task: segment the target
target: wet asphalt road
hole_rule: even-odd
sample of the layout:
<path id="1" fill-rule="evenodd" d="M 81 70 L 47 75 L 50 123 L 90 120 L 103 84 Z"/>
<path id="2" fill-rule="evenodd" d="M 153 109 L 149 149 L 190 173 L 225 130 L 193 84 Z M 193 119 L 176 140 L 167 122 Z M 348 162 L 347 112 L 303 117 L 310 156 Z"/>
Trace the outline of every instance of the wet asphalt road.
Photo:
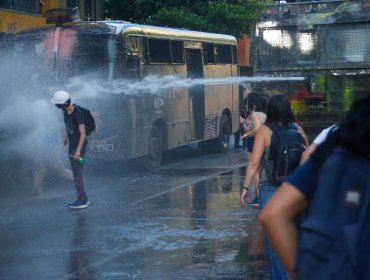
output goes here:
<path id="1" fill-rule="evenodd" d="M 31 193 L 30 179 L 25 171 L 23 178 L 8 180 L 3 178 L 0 193 L 0 230 L 0 280 L 33 279 L 37 280 L 88 279 L 106 280 L 125 279 L 269 279 L 263 236 L 256 220 L 258 212 L 257 208 L 242 209 L 239 202 L 240 188 L 245 172 L 245 150 L 231 150 L 225 154 L 201 155 L 197 149 L 183 148 L 167 156 L 166 164 L 155 174 L 133 171 L 123 172 L 124 167 L 117 164 L 113 166 L 86 165 L 87 190 L 91 203 L 88 209 L 80 210 L 70 210 L 65 206 L 75 199 L 75 191 L 71 183 L 50 174 L 43 184 L 43 195 L 35 197 Z"/>

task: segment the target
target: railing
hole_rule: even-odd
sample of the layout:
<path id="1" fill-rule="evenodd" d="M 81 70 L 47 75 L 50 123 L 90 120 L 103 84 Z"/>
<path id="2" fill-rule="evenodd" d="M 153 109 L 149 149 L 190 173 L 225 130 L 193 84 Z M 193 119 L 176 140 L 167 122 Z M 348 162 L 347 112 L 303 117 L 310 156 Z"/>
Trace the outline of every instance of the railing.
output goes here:
<path id="1" fill-rule="evenodd" d="M 289 13 L 290 16 L 299 15 L 310 13 L 327 13 L 335 11 L 338 7 L 347 1 L 316 1 L 314 2 L 297 2 L 293 3 L 275 4 L 270 4 L 266 5 L 266 11 L 264 15 L 266 17 L 278 17 L 282 15 Z M 360 0 L 356 2 L 361 2 Z"/>

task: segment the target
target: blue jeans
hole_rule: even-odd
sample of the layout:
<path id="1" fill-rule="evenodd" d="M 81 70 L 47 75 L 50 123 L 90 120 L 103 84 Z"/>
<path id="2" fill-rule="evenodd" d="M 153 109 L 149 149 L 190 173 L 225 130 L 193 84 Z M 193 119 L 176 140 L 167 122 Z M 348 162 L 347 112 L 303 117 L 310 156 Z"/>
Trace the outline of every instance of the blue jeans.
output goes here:
<path id="1" fill-rule="evenodd" d="M 278 258 L 274 250 L 270 241 L 267 236 L 266 240 L 268 255 L 271 273 L 271 279 L 274 280 L 286 280 L 288 279 L 288 275 L 285 269 Z M 260 192 L 259 190 L 260 208 L 262 209 L 264 208 L 268 201 L 270 199 L 277 189 L 277 187 L 271 183 L 264 179 L 261 183 Z"/>

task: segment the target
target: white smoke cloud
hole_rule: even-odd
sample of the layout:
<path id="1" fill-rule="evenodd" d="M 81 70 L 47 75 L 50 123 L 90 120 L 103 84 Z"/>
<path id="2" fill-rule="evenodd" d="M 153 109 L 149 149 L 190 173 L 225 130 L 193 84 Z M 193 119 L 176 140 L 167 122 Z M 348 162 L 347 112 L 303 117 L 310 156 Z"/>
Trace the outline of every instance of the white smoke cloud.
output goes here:
<path id="1" fill-rule="evenodd" d="M 62 124 L 62 118 L 57 116 L 57 108 L 53 107 L 48 100 L 43 100 L 39 99 L 34 101 L 28 100 L 23 101 L 19 100 L 8 106 L 4 110 L 0 112 L 0 129 L 5 135 L 3 139 L 6 142 L 2 144 L 4 155 L 10 157 L 16 155 L 29 158 L 45 158 L 52 149 L 56 149 L 62 142 L 63 129 Z"/>

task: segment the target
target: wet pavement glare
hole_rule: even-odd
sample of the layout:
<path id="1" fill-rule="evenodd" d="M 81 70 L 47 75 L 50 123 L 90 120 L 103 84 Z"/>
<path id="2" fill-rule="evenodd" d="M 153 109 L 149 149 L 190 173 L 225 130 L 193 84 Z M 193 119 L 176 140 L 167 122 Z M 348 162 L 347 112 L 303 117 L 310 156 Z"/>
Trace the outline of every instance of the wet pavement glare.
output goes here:
<path id="1" fill-rule="evenodd" d="M 30 193 L 26 174 L 24 179 L 16 183 L 3 180 L 1 194 L 0 279 L 80 279 L 225 279 L 269 279 L 262 230 L 256 219 L 258 212 L 257 208 L 242 209 L 239 202 L 240 188 L 243 181 L 245 170 L 245 151 L 239 150 L 217 155 L 203 155 L 195 154 L 183 160 L 168 161 L 156 174 L 141 172 L 120 172 L 119 167 L 100 169 L 86 168 L 87 189 L 91 205 L 85 210 L 68 210 L 66 204 L 74 199 L 74 189 L 70 182 L 59 179 L 46 179 L 42 196 L 34 197 Z"/>

